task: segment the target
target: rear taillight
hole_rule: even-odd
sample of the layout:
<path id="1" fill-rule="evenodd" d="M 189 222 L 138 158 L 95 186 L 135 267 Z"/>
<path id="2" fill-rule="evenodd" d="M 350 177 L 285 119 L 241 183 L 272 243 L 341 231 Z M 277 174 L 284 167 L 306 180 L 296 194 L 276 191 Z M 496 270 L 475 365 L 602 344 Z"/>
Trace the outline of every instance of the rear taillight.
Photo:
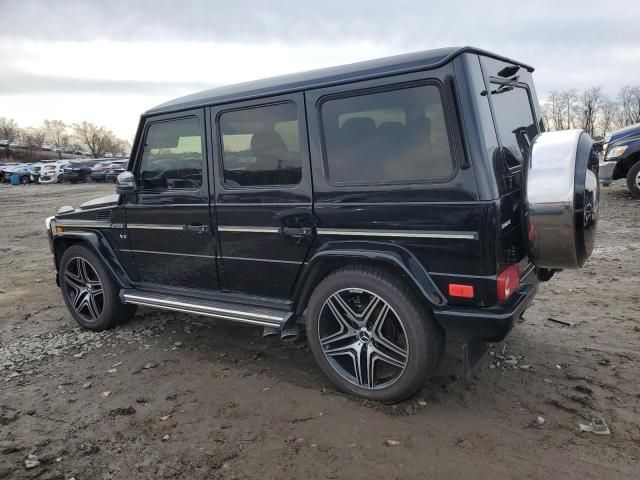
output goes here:
<path id="1" fill-rule="evenodd" d="M 520 272 L 517 265 L 510 265 L 499 274 L 497 278 L 497 297 L 498 301 L 505 301 L 518 289 L 520 281 Z"/>

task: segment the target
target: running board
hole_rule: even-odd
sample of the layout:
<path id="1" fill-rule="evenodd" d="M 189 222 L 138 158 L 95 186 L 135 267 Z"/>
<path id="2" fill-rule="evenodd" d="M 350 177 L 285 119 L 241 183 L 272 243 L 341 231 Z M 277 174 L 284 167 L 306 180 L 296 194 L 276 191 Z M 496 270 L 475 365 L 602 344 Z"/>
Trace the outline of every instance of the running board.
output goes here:
<path id="1" fill-rule="evenodd" d="M 169 295 L 159 293 L 129 289 L 120 290 L 120 298 L 124 303 L 140 305 L 181 312 L 207 316 L 256 325 L 271 327 L 281 330 L 292 316 L 290 311 L 244 305 L 229 302 L 198 299 L 192 297 Z"/>

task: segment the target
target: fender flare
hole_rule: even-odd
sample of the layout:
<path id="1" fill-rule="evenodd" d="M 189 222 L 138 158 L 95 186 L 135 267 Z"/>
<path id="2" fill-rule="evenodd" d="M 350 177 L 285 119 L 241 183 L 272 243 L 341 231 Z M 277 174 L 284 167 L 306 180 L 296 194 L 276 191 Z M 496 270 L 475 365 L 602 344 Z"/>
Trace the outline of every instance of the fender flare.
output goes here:
<path id="1" fill-rule="evenodd" d="M 312 254 L 301 273 L 294 289 L 293 300 L 293 309 L 296 314 L 301 314 L 304 310 L 314 288 L 330 271 L 347 262 L 355 262 L 384 264 L 402 272 L 418 291 L 432 310 L 444 308 L 447 304 L 447 299 L 441 292 L 423 265 L 410 251 L 396 244 L 367 241 L 337 241 L 325 243 Z"/>
<path id="2" fill-rule="evenodd" d="M 56 282 L 59 286 L 59 267 L 60 259 L 65 249 L 60 247 L 62 241 L 71 240 L 73 244 L 81 243 L 87 246 L 97 254 L 118 284 L 120 288 L 132 288 L 132 283 L 130 278 L 118 259 L 112 247 L 103 234 L 95 231 L 67 231 L 54 235 L 52 243 L 56 273 Z"/>

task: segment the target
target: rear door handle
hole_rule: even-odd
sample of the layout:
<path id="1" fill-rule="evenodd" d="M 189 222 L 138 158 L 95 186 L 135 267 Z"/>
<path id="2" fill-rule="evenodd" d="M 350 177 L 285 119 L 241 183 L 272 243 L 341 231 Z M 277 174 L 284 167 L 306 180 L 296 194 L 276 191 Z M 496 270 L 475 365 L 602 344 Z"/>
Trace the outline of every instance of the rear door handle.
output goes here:
<path id="1" fill-rule="evenodd" d="M 185 225 L 184 227 L 185 231 L 200 234 L 207 232 L 210 228 L 206 225 L 198 224 L 192 224 L 190 225 Z"/>
<path id="2" fill-rule="evenodd" d="M 280 231 L 281 235 L 298 237 L 313 236 L 313 228 L 309 227 L 281 227 Z"/>

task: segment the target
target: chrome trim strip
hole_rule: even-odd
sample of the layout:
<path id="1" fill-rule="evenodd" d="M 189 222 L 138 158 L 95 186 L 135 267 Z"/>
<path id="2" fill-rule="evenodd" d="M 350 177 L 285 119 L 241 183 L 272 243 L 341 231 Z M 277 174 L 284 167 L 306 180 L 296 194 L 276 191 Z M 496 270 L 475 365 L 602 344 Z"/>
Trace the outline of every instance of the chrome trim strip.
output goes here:
<path id="1" fill-rule="evenodd" d="M 276 316 L 229 309 L 195 304 L 173 300 L 156 298 L 127 293 L 123 295 L 125 303 L 130 303 L 147 306 L 189 313 L 198 314 L 253 324 L 280 327 L 284 322 L 286 315 L 280 317 Z"/>
<path id="2" fill-rule="evenodd" d="M 131 253 L 139 253 L 154 254 L 167 255 L 180 256 L 195 257 L 202 258 L 215 259 L 216 257 L 212 255 L 202 255 L 194 254 L 180 253 L 170 252 L 152 251 L 132 249 L 121 249 L 120 252 Z"/>
<path id="3" fill-rule="evenodd" d="M 318 228 L 317 233 L 321 235 L 354 236 L 383 237 L 421 238 L 456 239 L 477 240 L 479 235 L 475 232 L 430 231 L 412 230 L 380 230 L 358 229 L 340 229 Z"/>
<path id="4" fill-rule="evenodd" d="M 282 260 L 270 259 L 260 258 L 244 257 L 222 256 L 221 259 L 226 260 L 249 261 L 265 262 L 274 263 L 283 263 L 299 265 L 303 263 L 302 261 Z"/>
<path id="5" fill-rule="evenodd" d="M 138 229 L 161 230 L 172 230 L 176 231 L 180 230 L 184 230 L 184 225 L 180 225 L 158 224 L 140 224 L 133 223 L 125 225 L 130 229 Z"/>
<path id="6" fill-rule="evenodd" d="M 218 231 L 221 232 L 251 233 L 279 233 L 280 229 L 276 227 L 265 227 L 243 226 L 218 226 Z"/>
<path id="7" fill-rule="evenodd" d="M 56 220 L 55 222 L 56 226 L 67 227 L 73 227 L 96 228 L 111 228 L 111 221 L 87 220 L 80 220 L 64 219 L 62 220 Z"/>

